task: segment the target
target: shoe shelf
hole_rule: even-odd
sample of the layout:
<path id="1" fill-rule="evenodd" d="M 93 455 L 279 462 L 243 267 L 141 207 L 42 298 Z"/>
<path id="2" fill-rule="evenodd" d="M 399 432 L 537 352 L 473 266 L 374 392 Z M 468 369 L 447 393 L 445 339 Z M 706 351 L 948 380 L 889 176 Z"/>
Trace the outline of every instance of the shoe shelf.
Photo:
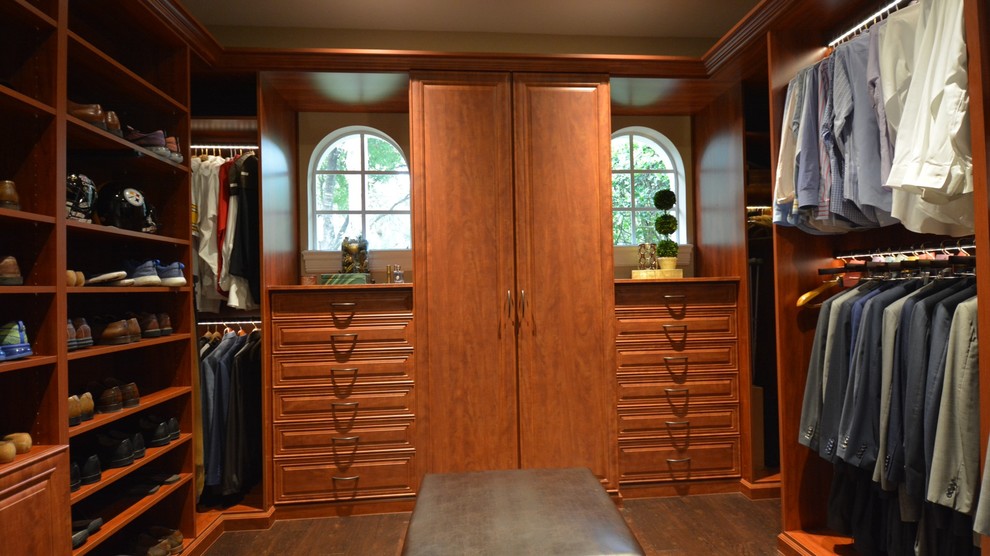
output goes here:
<path id="1" fill-rule="evenodd" d="M 0 373 L 5 373 L 55 364 L 57 361 L 57 356 L 31 356 L 13 361 L 0 361 Z"/>
<path id="2" fill-rule="evenodd" d="M 168 336 L 156 338 L 146 338 L 139 341 L 120 345 L 97 345 L 73 351 L 68 354 L 68 360 L 76 360 L 94 357 L 164 344 L 188 342 L 191 336 L 187 333 L 174 333 Z M 119 288 L 111 288 L 116 290 L 139 289 L 135 287 L 126 288 L 123 287 Z M 153 289 L 151 288 L 140 288 L 143 289 Z"/>
<path id="3" fill-rule="evenodd" d="M 53 118 L 55 114 L 54 108 L 44 103 L 1 84 L 0 85 L 0 112 L 21 114 L 28 117 L 46 116 Z"/>
<path id="4" fill-rule="evenodd" d="M 0 3 L 0 17 L 13 23 L 24 27 L 42 29 L 49 29 L 54 30 L 57 24 L 53 17 L 45 13 L 31 2 L 26 0 L 6 0 Z M 48 9 L 53 12 L 56 11 L 54 3 L 50 2 L 44 2 L 48 5 Z"/>
<path id="5" fill-rule="evenodd" d="M 7 294 L 54 294 L 57 289 L 53 286 L 0 286 L 0 293 Z"/>
<path id="6" fill-rule="evenodd" d="M 159 405 L 168 401 L 192 393 L 191 387 L 184 387 L 169 387 L 146 395 L 142 395 L 138 406 L 111 413 L 96 413 L 92 420 L 83 422 L 78 425 L 69 427 L 69 433 L 70 439 L 100 428 L 108 424 L 131 416 Z"/>
<path id="7" fill-rule="evenodd" d="M 188 174 L 191 170 L 186 166 L 157 155 L 149 150 L 85 122 L 72 116 L 67 116 L 67 131 L 71 150 L 70 158 L 89 161 L 123 163 L 133 165 L 132 171 L 147 174 L 159 174 L 166 172 L 175 175 Z"/>
<path id="8" fill-rule="evenodd" d="M 175 483 L 161 486 L 159 490 L 153 494 L 148 495 L 133 504 L 124 499 L 118 506 L 105 508 L 104 515 L 115 515 L 111 519 L 105 520 L 103 526 L 96 532 L 88 537 L 87 541 L 78 548 L 72 552 L 72 556 L 82 556 L 101 546 L 102 543 L 123 529 L 143 513 L 156 504 L 192 481 L 192 473 L 180 474 L 180 480 Z M 186 545 L 186 539 L 184 539 L 184 548 Z"/>
<path id="9" fill-rule="evenodd" d="M 136 460 L 128 466 L 102 470 L 99 482 L 81 486 L 77 491 L 70 494 L 70 503 L 74 505 L 115 483 L 134 474 L 137 470 L 141 469 L 172 451 L 192 441 L 191 433 L 182 433 L 179 438 L 162 447 L 146 447 L 146 455 L 142 458 Z M 177 485 L 164 485 L 154 496 L 161 494 L 162 490 L 166 490 L 165 486 L 170 487 Z M 134 504 L 127 505 L 142 508 L 148 507 Z"/>
<path id="10" fill-rule="evenodd" d="M 98 224 L 74 221 L 70 221 L 65 224 L 69 231 L 87 234 L 103 235 L 112 240 L 123 238 L 127 238 L 139 240 L 143 242 L 167 244 L 177 246 L 187 246 L 191 245 L 191 241 L 187 239 L 132 231 Z M 133 288 L 114 288 L 112 293 L 118 293 L 120 290 Z M 170 291 L 177 288 L 169 288 Z"/>
<path id="11" fill-rule="evenodd" d="M 18 454 L 13 461 L 5 464 L 0 463 L 0 474 L 7 475 L 29 466 L 36 462 L 44 459 L 54 453 L 65 450 L 65 445 L 44 445 L 36 444 L 31 447 L 30 451 L 24 454 Z"/>
<path id="12" fill-rule="evenodd" d="M 119 107 L 139 106 L 144 110 L 166 113 L 184 114 L 188 109 L 177 100 L 115 60 L 81 37 L 69 30 L 69 72 L 70 96 L 79 89 L 98 84 L 113 83 L 113 88 L 102 92 L 107 96 L 97 100 L 106 107 L 116 111 Z M 127 123 L 122 115 L 121 123 Z M 121 112 L 127 113 L 122 107 Z"/>
<path id="13" fill-rule="evenodd" d="M 22 210 L 15 210 L 0 208 L 0 220 L 22 221 L 30 223 L 54 225 L 56 219 L 52 216 L 34 213 Z"/>
<path id="14" fill-rule="evenodd" d="M 160 293 L 192 293 L 192 287 L 187 285 L 179 287 L 155 286 L 109 286 L 101 287 L 93 286 L 71 287 L 67 289 L 68 293 L 75 294 L 137 294 Z"/>

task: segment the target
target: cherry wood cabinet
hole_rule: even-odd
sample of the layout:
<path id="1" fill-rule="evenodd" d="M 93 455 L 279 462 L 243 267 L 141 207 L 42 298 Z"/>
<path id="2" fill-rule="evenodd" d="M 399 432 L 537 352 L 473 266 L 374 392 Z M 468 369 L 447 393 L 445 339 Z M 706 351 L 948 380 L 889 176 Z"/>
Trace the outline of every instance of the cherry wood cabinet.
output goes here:
<path id="1" fill-rule="evenodd" d="M 270 287 L 272 366 L 273 487 L 275 504 L 363 501 L 412 497 L 418 484 L 415 434 L 417 389 L 415 379 L 413 299 L 411 285 L 370 285 L 364 286 Z"/>
<path id="2" fill-rule="evenodd" d="M 611 488 L 616 486 L 615 422 L 612 411 L 612 277 L 611 240 L 609 92 L 607 80 L 598 76 L 451 73 L 413 75 L 411 86 L 412 167 L 414 188 L 415 303 L 418 327 L 420 433 L 425 443 L 425 472 L 442 472 L 541 467 L 588 467 Z"/>

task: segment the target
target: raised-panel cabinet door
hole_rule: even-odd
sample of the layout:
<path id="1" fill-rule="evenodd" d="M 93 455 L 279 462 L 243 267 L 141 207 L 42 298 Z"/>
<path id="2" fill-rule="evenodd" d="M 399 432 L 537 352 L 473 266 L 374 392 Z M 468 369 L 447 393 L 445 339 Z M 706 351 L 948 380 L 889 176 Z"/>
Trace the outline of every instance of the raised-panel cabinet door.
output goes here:
<path id="1" fill-rule="evenodd" d="M 423 355 L 417 388 L 421 388 L 421 422 L 427 441 L 423 450 L 428 472 L 454 472 L 514 468 L 518 466 L 514 301 L 511 93 L 508 74 L 443 74 L 414 77 L 411 86 L 411 118 L 415 235 L 414 265 L 417 330 L 417 352 Z"/>
<path id="2" fill-rule="evenodd" d="M 609 485 L 616 485 L 616 421 L 613 409 L 614 378 L 612 317 L 614 302 L 611 220 L 609 87 L 607 81 L 569 76 L 516 75 L 515 80 L 515 154 L 517 277 L 520 298 L 519 363 L 520 447 L 522 468 L 587 467 Z"/>

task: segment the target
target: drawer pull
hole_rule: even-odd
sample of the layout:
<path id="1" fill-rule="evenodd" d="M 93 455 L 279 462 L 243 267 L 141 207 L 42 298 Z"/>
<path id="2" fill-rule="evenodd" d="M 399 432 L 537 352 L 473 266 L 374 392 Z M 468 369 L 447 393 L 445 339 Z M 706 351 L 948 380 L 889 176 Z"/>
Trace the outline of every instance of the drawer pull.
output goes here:
<path id="1" fill-rule="evenodd" d="M 331 336 L 331 340 L 352 338 L 356 340 L 357 336 L 357 333 L 346 333 L 342 334 L 332 334 Z"/>
<path id="2" fill-rule="evenodd" d="M 335 445 L 339 442 L 342 443 L 351 443 L 356 444 L 359 442 L 360 436 L 350 436 L 348 437 L 332 437 L 331 440 L 332 444 Z"/>
<path id="3" fill-rule="evenodd" d="M 687 457 L 687 458 L 676 459 L 668 458 L 665 461 L 669 464 L 690 463 L 692 458 L 691 457 Z"/>
<path id="4" fill-rule="evenodd" d="M 337 481 L 357 481 L 360 477 L 356 475 L 354 476 L 332 476 L 332 480 L 336 482 Z"/>
<path id="5" fill-rule="evenodd" d="M 689 388 L 665 388 L 664 390 L 666 394 L 684 393 L 685 394 L 689 393 Z"/>
<path id="6" fill-rule="evenodd" d="M 338 373 L 348 373 L 353 375 L 357 374 L 359 369 L 355 367 L 351 368 L 331 368 L 330 373 L 332 378 L 336 376 Z"/>
<path id="7" fill-rule="evenodd" d="M 664 300 L 670 302 L 668 301 L 674 300 L 685 301 L 686 299 L 686 295 L 680 294 L 667 294 L 663 296 Z"/>
<path id="8" fill-rule="evenodd" d="M 331 302 L 331 308 L 349 309 L 352 310 L 356 307 L 356 303 L 352 302 Z"/>
<path id="9" fill-rule="evenodd" d="M 668 363 L 676 361 L 687 363 L 689 359 L 687 356 L 665 356 L 663 358 L 664 362 Z"/>
<path id="10" fill-rule="evenodd" d="M 687 427 L 691 424 L 690 423 L 689 421 L 666 421 L 665 424 L 669 427 Z"/>
<path id="11" fill-rule="evenodd" d="M 331 402 L 331 406 L 334 408 L 357 408 L 359 402 Z"/>
<path id="12" fill-rule="evenodd" d="M 683 324 L 663 324 L 662 326 L 665 331 L 668 331 L 672 329 L 682 331 L 686 333 L 689 325 Z"/>

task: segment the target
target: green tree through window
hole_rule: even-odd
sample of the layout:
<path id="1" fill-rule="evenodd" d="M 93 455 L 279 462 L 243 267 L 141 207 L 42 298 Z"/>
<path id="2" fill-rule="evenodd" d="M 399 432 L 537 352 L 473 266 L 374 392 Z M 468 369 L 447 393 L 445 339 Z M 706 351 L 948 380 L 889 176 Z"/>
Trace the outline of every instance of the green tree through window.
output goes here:
<path id="1" fill-rule="evenodd" d="M 682 198 L 680 158 L 670 142 L 660 134 L 645 128 L 626 128 L 613 134 L 611 144 L 613 225 L 613 241 L 615 245 L 635 245 L 641 243 L 656 243 L 659 238 L 653 225 L 659 212 L 653 205 L 653 197 L 657 190 L 672 189 Z M 676 217 L 682 221 L 682 213 L 678 209 Z"/>
<path id="2" fill-rule="evenodd" d="M 411 249 L 410 183 L 408 167 L 405 157 L 394 141 L 386 135 L 372 128 L 355 127 L 339 130 L 329 135 L 314 152 L 315 167 L 312 163 L 310 208 L 311 248 L 318 250 L 338 250 L 344 238 L 362 235 L 367 238 L 371 249 Z"/>

